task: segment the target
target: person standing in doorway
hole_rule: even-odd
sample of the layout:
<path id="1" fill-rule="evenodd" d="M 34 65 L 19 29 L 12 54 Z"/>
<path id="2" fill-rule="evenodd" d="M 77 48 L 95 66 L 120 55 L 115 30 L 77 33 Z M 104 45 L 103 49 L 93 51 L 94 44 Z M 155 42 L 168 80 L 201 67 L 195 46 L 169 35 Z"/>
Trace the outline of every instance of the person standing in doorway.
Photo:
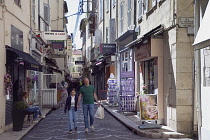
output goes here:
<path id="1" fill-rule="evenodd" d="M 84 78 L 84 86 L 81 87 L 79 91 L 78 104 L 78 108 L 79 106 L 79 104 L 82 97 L 83 97 L 83 111 L 85 126 L 85 131 L 87 134 L 89 127 L 88 115 L 89 113 L 90 121 L 90 127 L 93 131 L 94 129 L 94 125 L 93 127 L 94 119 L 94 98 L 95 100 L 98 104 L 99 107 L 100 103 L 98 101 L 97 94 L 96 96 L 95 90 L 93 86 L 89 84 L 89 80 L 88 78 Z"/>

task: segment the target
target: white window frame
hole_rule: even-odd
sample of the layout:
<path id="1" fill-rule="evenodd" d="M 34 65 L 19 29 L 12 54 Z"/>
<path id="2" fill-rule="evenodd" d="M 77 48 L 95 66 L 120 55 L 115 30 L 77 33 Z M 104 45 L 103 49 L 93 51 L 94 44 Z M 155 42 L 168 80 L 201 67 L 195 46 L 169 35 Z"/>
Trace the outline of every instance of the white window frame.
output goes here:
<path id="1" fill-rule="evenodd" d="M 121 2 L 120 7 L 120 33 L 124 32 L 123 31 L 123 22 L 124 18 L 123 20 L 124 12 L 124 4 L 125 3 Z"/>
<path id="2" fill-rule="evenodd" d="M 148 11 L 148 1 L 150 0 L 143 0 L 143 14 L 147 13 Z"/>
<path id="3" fill-rule="evenodd" d="M 106 12 L 109 12 L 109 0 L 106 0 Z"/>
<path id="4" fill-rule="evenodd" d="M 121 64 L 122 62 L 121 71 L 123 72 L 132 71 L 133 69 L 133 60 L 132 56 L 133 54 L 132 50 L 128 50 L 130 51 L 123 52 L 121 55 L 121 61 L 122 59 Z"/>
<path id="5" fill-rule="evenodd" d="M 48 13 L 47 14 L 47 18 L 49 19 L 45 19 L 45 16 L 45 15 L 44 16 L 44 17 L 43 17 L 46 22 L 49 23 L 50 19 L 50 15 L 49 17 L 50 13 L 50 10 L 49 12 L 50 8 L 48 4 L 44 4 L 43 7 L 43 11 L 44 13 L 43 14 L 45 14 L 44 8 L 45 10 L 45 7 L 47 7 Z M 46 23 L 44 23 L 44 31 L 49 31 L 49 26 L 46 25 Z"/>
<path id="6" fill-rule="evenodd" d="M 109 43 L 109 27 L 106 27 L 106 43 Z"/>
<path id="7" fill-rule="evenodd" d="M 141 18 L 143 14 L 143 3 L 142 5 L 143 1 L 144 0 L 139 0 L 138 3 L 138 18 Z"/>
<path id="8" fill-rule="evenodd" d="M 157 2 L 157 0 L 152 0 L 152 7 L 156 6 Z"/>
<path id="9" fill-rule="evenodd" d="M 36 0 L 32 0 L 32 18 L 35 22 L 36 12 Z"/>
<path id="10" fill-rule="evenodd" d="M 128 27 L 132 26 L 131 25 L 131 18 L 132 8 L 131 4 L 132 6 L 132 0 L 128 0 L 128 7 L 127 12 L 128 10 L 127 14 L 128 18 L 127 17 L 128 21 Z"/>
<path id="11" fill-rule="evenodd" d="M 115 7 L 116 5 L 116 0 L 112 0 L 112 6 Z"/>
<path id="12" fill-rule="evenodd" d="M 100 0 L 99 3 L 99 21 L 100 23 L 103 19 L 103 0 Z"/>

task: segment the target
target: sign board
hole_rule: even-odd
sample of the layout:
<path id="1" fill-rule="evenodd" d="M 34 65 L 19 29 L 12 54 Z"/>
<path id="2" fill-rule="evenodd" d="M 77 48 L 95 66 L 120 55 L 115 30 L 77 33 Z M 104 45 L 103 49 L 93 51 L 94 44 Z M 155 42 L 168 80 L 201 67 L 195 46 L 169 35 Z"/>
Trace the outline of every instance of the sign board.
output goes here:
<path id="1" fill-rule="evenodd" d="M 75 65 L 84 65 L 85 63 L 85 61 L 75 61 Z"/>
<path id="2" fill-rule="evenodd" d="M 121 78 L 134 78 L 134 72 L 132 71 L 129 71 L 125 72 L 121 72 Z"/>
<path id="3" fill-rule="evenodd" d="M 105 54 L 114 54 L 116 51 L 116 44 L 101 44 L 100 47 L 100 53 Z"/>
<path id="4" fill-rule="evenodd" d="M 148 120 L 157 120 L 158 118 L 158 112 L 157 99 L 157 95 L 155 94 L 143 94 L 145 95 L 141 95 L 140 98 L 140 105 L 141 119 Z"/>
<path id="5" fill-rule="evenodd" d="M 183 18 L 179 18 L 179 27 L 184 28 L 189 27 L 193 27 L 194 25 L 194 18 L 189 17 L 185 17 Z"/>
<path id="6" fill-rule="evenodd" d="M 56 49 L 63 49 L 64 47 L 64 41 L 62 40 L 52 40 L 52 43 L 51 48 Z"/>
<path id="7" fill-rule="evenodd" d="M 142 44 L 137 47 L 135 47 L 135 60 L 137 61 L 141 61 L 139 60 L 145 59 L 151 56 L 151 47 L 149 43 L 145 43 L 147 44 Z"/>
<path id="8" fill-rule="evenodd" d="M 23 51 L 23 32 L 17 28 L 15 26 L 11 25 L 11 47 L 17 49 L 21 51 Z"/>
<path id="9" fill-rule="evenodd" d="M 66 32 L 44 32 L 43 34 L 43 38 L 46 40 L 66 40 L 67 39 L 67 35 Z"/>

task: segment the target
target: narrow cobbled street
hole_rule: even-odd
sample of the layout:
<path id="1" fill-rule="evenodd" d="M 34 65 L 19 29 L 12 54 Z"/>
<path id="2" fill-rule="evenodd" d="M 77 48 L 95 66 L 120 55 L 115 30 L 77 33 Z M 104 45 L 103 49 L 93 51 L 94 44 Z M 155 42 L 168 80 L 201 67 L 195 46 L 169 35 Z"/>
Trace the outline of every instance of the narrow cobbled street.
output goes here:
<path id="1" fill-rule="evenodd" d="M 67 113 L 66 115 L 60 107 L 60 109 L 54 110 L 49 113 L 45 119 L 44 119 L 31 130 L 22 140 L 59 140 L 76 139 L 80 139 L 78 140 L 85 139 L 90 140 L 95 139 L 95 140 L 99 139 L 120 140 L 128 140 L 141 139 L 145 139 L 149 140 L 149 138 L 144 138 L 134 134 L 127 128 L 107 112 L 105 110 L 105 119 L 101 120 L 99 119 L 95 119 L 94 125 L 95 129 L 94 131 L 90 130 L 89 129 L 89 133 L 85 133 L 84 130 L 84 125 L 82 109 L 80 107 L 77 113 L 77 115 L 78 129 L 76 133 L 74 130 L 72 134 L 68 134 L 68 130 Z M 98 106 L 95 106 L 95 111 L 97 107 Z"/>

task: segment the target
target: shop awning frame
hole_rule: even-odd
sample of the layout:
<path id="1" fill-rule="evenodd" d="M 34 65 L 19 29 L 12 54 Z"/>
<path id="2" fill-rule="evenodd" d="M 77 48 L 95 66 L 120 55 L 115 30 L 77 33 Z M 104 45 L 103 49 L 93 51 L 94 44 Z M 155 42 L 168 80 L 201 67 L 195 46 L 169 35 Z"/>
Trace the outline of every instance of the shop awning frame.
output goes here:
<path id="1" fill-rule="evenodd" d="M 42 66 L 39 62 L 34 59 L 30 54 L 24 52 L 8 46 L 9 45 L 4 46 L 6 47 L 6 51 L 9 51 L 16 54 L 18 56 L 19 56 L 20 59 L 21 57 L 24 62 L 24 65 L 25 69 L 30 70 L 38 71 L 42 72 L 43 71 Z"/>
<path id="2" fill-rule="evenodd" d="M 205 11 L 204 15 L 199 28 L 196 36 L 193 45 L 194 46 L 196 50 L 204 48 L 210 46 L 210 28 L 209 24 L 210 18 L 210 3 L 209 1 Z"/>
<path id="3" fill-rule="evenodd" d="M 53 68 L 54 67 L 48 67 L 49 69 L 53 71 L 61 74 L 62 75 L 63 74 L 61 70 Z"/>
<path id="4" fill-rule="evenodd" d="M 160 25 L 156 27 L 147 33 L 142 36 L 143 37 L 138 38 L 135 40 L 126 45 L 125 48 L 131 47 L 143 41 L 143 39 L 151 35 L 153 35 L 160 32 L 162 33 L 164 31 L 164 27 L 161 23 Z"/>

